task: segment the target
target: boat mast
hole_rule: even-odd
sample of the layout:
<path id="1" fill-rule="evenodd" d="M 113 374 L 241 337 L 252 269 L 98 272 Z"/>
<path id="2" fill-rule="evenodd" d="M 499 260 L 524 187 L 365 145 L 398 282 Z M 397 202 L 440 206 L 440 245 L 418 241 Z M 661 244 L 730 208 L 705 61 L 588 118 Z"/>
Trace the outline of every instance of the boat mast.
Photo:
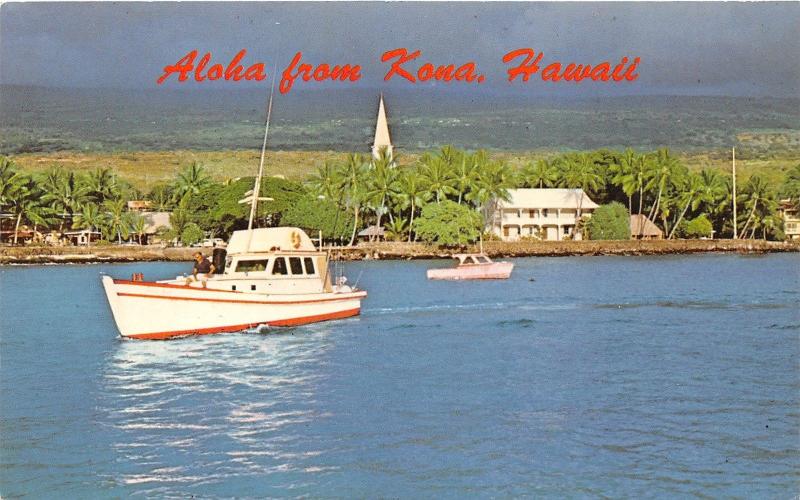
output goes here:
<path id="1" fill-rule="evenodd" d="M 274 94 L 276 71 L 273 74 L 273 79 L 268 103 L 264 137 L 262 147 L 259 168 L 254 187 L 251 193 L 250 199 L 246 198 L 240 202 L 250 201 L 251 205 L 248 224 L 248 230 L 252 230 L 253 226 L 253 222 L 256 214 L 258 201 L 272 201 L 272 198 L 259 198 L 260 187 L 263 176 L 264 162 L 270 122 L 272 106 Z"/>
<path id="2" fill-rule="evenodd" d="M 736 190 L 736 172 L 735 151 L 735 147 L 732 147 L 732 192 L 733 214 L 733 239 L 738 239 L 737 228 L 737 213 Z"/>

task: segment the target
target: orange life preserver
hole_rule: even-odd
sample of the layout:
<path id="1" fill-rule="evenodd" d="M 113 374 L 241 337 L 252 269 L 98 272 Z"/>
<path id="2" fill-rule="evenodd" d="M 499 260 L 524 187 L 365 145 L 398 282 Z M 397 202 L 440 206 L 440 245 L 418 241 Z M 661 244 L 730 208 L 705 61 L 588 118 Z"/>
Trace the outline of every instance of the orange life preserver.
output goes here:
<path id="1" fill-rule="evenodd" d="M 291 242 L 294 248 L 298 250 L 301 245 L 301 238 L 299 233 L 295 231 L 294 230 L 291 234 Z"/>

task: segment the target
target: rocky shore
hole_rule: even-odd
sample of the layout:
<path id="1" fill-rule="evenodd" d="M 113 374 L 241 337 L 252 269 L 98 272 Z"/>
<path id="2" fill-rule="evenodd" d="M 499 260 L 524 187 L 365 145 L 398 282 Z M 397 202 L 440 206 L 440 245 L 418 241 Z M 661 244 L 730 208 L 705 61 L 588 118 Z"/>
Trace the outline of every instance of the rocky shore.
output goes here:
<path id="1" fill-rule="evenodd" d="M 800 242 L 772 242 L 760 240 L 663 240 L 659 241 L 563 241 L 485 242 L 484 247 L 486 253 L 494 257 L 625 255 L 653 255 L 715 252 L 740 253 L 800 252 Z M 0 250 L 0 265 L 31 264 L 62 264 L 116 262 L 173 261 L 189 262 L 196 248 L 165 248 L 149 246 L 107 246 L 73 247 L 30 246 L 18 247 L 2 246 Z M 335 247 L 330 249 L 332 258 L 338 260 L 391 260 L 449 258 L 453 253 L 477 252 L 477 246 L 454 249 L 439 248 L 418 243 L 380 242 L 362 244 L 352 247 Z M 210 253 L 209 249 L 200 249 L 206 254 Z"/>

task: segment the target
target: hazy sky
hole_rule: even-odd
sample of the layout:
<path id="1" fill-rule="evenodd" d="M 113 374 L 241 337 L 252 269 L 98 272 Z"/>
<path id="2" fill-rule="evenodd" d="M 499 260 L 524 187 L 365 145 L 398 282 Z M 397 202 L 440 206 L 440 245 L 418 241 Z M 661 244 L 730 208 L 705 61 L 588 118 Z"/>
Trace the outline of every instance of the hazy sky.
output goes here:
<path id="1" fill-rule="evenodd" d="M 309 62 L 347 63 L 363 65 L 363 85 L 381 87 L 388 65 L 379 61 L 382 52 L 399 47 L 423 50 L 421 59 L 443 64 L 474 60 L 488 79 L 480 88 L 488 91 L 509 90 L 502 55 L 515 48 L 530 47 L 544 52 L 544 63 L 556 60 L 590 63 L 640 56 L 639 81 L 624 86 L 589 82 L 552 84 L 536 79 L 527 85 L 514 85 L 513 90 L 602 93 L 800 96 L 800 3 L 371 3 L 4 3 L 0 8 L 0 79 L 2 83 L 58 86 L 154 88 L 165 64 L 172 64 L 191 49 L 213 52 L 215 62 L 226 64 L 239 49 L 249 50 L 245 63 L 260 61 L 283 69 L 298 50 Z M 224 87 L 227 83 L 185 83 L 181 87 Z"/>

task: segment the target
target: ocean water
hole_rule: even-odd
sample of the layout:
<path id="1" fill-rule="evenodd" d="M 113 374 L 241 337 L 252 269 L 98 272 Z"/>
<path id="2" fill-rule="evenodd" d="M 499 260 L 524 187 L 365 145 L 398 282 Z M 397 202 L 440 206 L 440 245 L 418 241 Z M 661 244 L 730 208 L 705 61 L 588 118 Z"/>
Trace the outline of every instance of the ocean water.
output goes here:
<path id="1" fill-rule="evenodd" d="M 149 278 L 164 278 L 189 269 L 189 264 L 161 263 L 0 268 L 0 494 L 4 498 L 200 497 L 204 498 L 281 496 L 438 498 L 485 497 L 797 497 L 800 482 L 800 254 L 748 256 L 725 255 L 517 259 L 511 280 L 490 282 L 432 282 L 424 279 L 427 267 L 450 265 L 443 261 L 358 262 L 345 265 L 348 276 L 370 292 L 359 318 L 295 328 L 160 341 L 127 341 L 119 339 L 99 284 L 100 272 L 124 278 L 137 270 Z"/>

